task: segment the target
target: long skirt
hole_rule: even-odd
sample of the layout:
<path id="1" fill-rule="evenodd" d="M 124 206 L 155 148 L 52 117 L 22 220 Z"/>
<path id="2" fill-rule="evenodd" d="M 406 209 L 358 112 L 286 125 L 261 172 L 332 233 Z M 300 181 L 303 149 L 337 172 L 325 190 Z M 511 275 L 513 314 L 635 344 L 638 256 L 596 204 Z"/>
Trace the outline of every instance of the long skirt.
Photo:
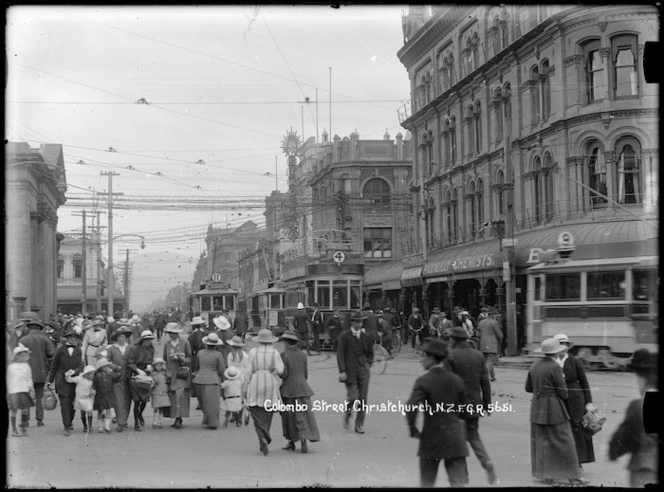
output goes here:
<path id="1" fill-rule="evenodd" d="M 164 417 L 169 418 L 188 418 L 190 409 L 190 389 L 178 389 L 174 391 L 169 391 L 169 395 L 171 404 L 170 407 L 164 407 Z"/>
<path id="2" fill-rule="evenodd" d="M 581 477 L 581 470 L 579 466 L 574 439 L 569 422 L 557 425 L 542 425 L 531 423 L 531 456 L 532 476 L 537 479 L 556 479 L 567 480 Z"/>
<path id="3" fill-rule="evenodd" d="M 594 448 L 593 444 L 592 437 L 585 432 L 581 424 L 572 424 L 571 428 L 575 442 L 577 454 L 580 464 L 595 462 Z"/>
<path id="4" fill-rule="evenodd" d="M 219 427 L 220 405 L 220 388 L 218 384 L 195 384 L 194 386 L 198 400 L 199 400 L 203 414 L 203 425 L 206 425 L 210 427 Z"/>
<path id="5" fill-rule="evenodd" d="M 114 407 L 117 419 L 119 425 L 126 425 L 127 423 L 131 402 L 129 388 L 127 381 L 122 381 L 118 382 L 113 385 L 115 401 Z"/>
<path id="6" fill-rule="evenodd" d="M 281 412 L 283 433 L 284 437 L 290 441 L 298 441 L 306 439 L 312 442 L 320 441 L 320 437 L 316 419 L 311 407 L 311 397 L 306 397 L 292 398 L 282 397 L 282 402 L 290 408 L 296 407 L 296 404 L 302 408 L 306 408 L 306 411 L 287 411 Z"/>
<path id="7" fill-rule="evenodd" d="M 256 432 L 259 439 L 264 439 L 269 444 L 271 443 L 270 430 L 272 419 L 274 412 L 266 410 L 264 407 L 256 406 L 250 406 L 249 410 L 253 419 Z"/>

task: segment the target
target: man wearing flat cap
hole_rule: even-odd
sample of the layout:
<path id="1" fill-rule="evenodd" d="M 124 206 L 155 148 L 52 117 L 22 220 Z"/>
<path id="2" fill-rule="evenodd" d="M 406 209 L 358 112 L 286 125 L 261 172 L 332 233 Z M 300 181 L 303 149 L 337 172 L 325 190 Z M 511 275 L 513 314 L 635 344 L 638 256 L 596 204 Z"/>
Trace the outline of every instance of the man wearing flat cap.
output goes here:
<path id="1" fill-rule="evenodd" d="M 411 437 L 420 439 L 418 451 L 420 474 L 420 483 L 422 487 L 433 487 L 436 481 L 440 460 L 444 462 L 451 487 L 463 487 L 468 481 L 466 457 L 469 456 L 461 410 L 465 407 L 464 384 L 460 377 L 444 367 L 443 362 L 447 356 L 447 342 L 439 338 L 430 338 L 425 340 L 421 347 L 422 355 L 421 364 L 427 372 L 416 380 L 410 397 L 407 403 L 406 417 Z M 424 418 L 422 430 L 416 428 L 417 413 L 423 410 Z"/>
<path id="2" fill-rule="evenodd" d="M 347 391 L 346 410 L 343 423 L 345 429 L 349 429 L 351 414 L 355 407 L 357 414 L 355 425 L 355 433 L 364 434 L 363 427 L 366 413 L 365 408 L 368 392 L 370 376 L 370 367 L 373 362 L 373 339 L 365 332 L 363 325 L 365 317 L 362 312 L 356 311 L 351 317 L 351 329 L 342 332 L 338 339 L 337 360 L 340 374 L 339 381 L 345 383 Z"/>

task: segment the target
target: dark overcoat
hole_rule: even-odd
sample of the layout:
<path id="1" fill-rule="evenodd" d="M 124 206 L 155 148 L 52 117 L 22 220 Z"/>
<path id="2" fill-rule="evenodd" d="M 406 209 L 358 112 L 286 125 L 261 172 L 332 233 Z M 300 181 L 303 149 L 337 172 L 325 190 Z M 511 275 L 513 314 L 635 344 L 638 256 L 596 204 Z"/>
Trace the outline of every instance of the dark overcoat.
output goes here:
<path id="1" fill-rule="evenodd" d="M 585 405 L 592 402 L 591 392 L 586 374 L 581 361 L 576 357 L 569 355 L 565 361 L 563 368 L 564 377 L 568 391 L 568 395 L 567 406 L 572 422 L 576 424 L 582 420 L 585 413 Z"/>
<path id="2" fill-rule="evenodd" d="M 339 372 L 345 372 L 349 379 L 356 378 L 359 373 L 361 367 L 368 370 L 372 364 L 374 355 L 373 348 L 373 341 L 366 333 L 362 332 L 359 339 L 352 334 L 352 330 L 342 331 L 338 339 L 337 358 Z"/>
<path id="3" fill-rule="evenodd" d="M 569 415 L 566 409 L 565 401 L 569 397 L 562 370 L 558 364 L 550 357 L 544 357 L 532 365 L 528 374 L 525 387 L 526 392 L 533 393 L 530 415 L 530 423 L 544 425 L 558 425 L 569 421 Z"/>
<path id="4" fill-rule="evenodd" d="M 308 374 L 308 366 L 306 354 L 296 346 L 287 346 L 284 351 L 280 353 L 284 366 L 284 370 L 280 376 L 283 381 L 280 390 L 281 396 L 287 398 L 297 398 L 313 396 L 313 392 L 307 382 Z"/>
<path id="5" fill-rule="evenodd" d="M 29 362 L 32 372 L 33 383 L 46 383 L 48 376 L 50 364 L 55 354 L 55 348 L 53 342 L 42 331 L 36 330 L 31 330 L 27 335 L 22 338 L 20 342 L 31 351 Z"/>
<path id="6" fill-rule="evenodd" d="M 48 377 L 48 383 L 55 383 L 55 389 L 59 396 L 64 397 L 75 398 L 76 383 L 68 383 L 65 379 L 65 373 L 69 370 L 74 370 L 74 375 L 78 375 L 84 368 L 82 352 L 79 347 L 74 347 L 72 355 L 69 355 L 67 344 L 61 346 L 56 350 Z"/>
<path id="7" fill-rule="evenodd" d="M 418 410 L 411 406 L 428 404 L 432 411 L 425 410 L 418 452 L 419 457 L 447 459 L 468 457 L 469 453 L 466 441 L 464 422 L 456 409 L 461 408 L 466 404 L 464 384 L 460 377 L 441 366 L 435 366 L 416 380 L 410 397 L 407 404 L 410 407 L 406 413 L 407 423 L 411 429 L 415 426 Z M 449 409 L 448 405 L 453 405 L 456 411 L 437 411 L 437 404 L 443 405 L 442 410 Z"/>
<path id="8" fill-rule="evenodd" d="M 462 341 L 449 351 L 448 356 L 444 362 L 444 366 L 459 376 L 463 380 L 465 387 L 465 396 L 467 403 L 472 403 L 475 409 L 481 403 L 486 411 L 491 401 L 491 390 L 489 376 L 485 362 L 485 357 L 481 352 L 471 347 L 468 342 Z"/>

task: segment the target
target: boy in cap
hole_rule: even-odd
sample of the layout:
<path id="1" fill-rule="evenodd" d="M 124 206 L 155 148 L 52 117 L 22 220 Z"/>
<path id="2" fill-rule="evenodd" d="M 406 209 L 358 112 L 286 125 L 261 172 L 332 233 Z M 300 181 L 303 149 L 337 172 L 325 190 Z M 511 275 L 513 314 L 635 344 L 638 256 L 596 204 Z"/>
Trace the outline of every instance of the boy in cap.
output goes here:
<path id="1" fill-rule="evenodd" d="M 426 339 L 421 347 L 422 354 L 421 364 L 427 372 L 416 380 L 410 397 L 407 403 L 406 419 L 410 430 L 410 436 L 420 440 L 418 452 L 420 472 L 420 483 L 422 487 L 434 487 L 440 462 L 444 462 L 451 487 L 463 487 L 468 481 L 468 474 L 466 458 L 469 454 L 466 442 L 464 425 L 460 412 L 465 404 L 464 385 L 460 377 L 445 368 L 443 362 L 447 356 L 447 342 L 439 338 Z M 417 415 L 420 409 L 424 410 L 423 430 L 418 430 L 416 426 Z M 454 411 L 439 411 L 440 408 L 452 408 Z"/>

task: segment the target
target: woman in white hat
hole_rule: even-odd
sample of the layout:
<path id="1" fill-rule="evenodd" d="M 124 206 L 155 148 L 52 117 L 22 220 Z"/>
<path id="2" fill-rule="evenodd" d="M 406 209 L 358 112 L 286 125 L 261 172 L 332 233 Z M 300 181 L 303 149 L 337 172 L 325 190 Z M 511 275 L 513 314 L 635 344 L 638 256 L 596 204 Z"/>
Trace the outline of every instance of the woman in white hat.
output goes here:
<path id="1" fill-rule="evenodd" d="M 183 330 L 180 324 L 175 322 L 169 322 L 164 330 L 170 339 L 164 345 L 162 357 L 166 363 L 166 371 L 170 378 L 169 394 L 171 401 L 171 406 L 164 409 L 164 417 L 169 418 L 174 418 L 176 422 L 171 426 L 179 430 L 182 426 L 182 419 L 189 416 L 190 409 L 191 377 L 191 364 L 192 354 L 189 342 L 180 336 Z"/>
<path id="2" fill-rule="evenodd" d="M 295 450 L 295 443 L 299 441 L 301 445 L 301 453 L 308 453 L 307 440 L 314 442 L 319 441 L 320 437 L 315 416 L 312 410 L 311 399 L 313 392 L 307 382 L 308 374 L 307 358 L 304 352 L 298 348 L 299 338 L 296 331 L 288 330 L 281 337 L 285 344 L 285 348 L 281 355 L 284 365 L 284 370 L 280 375 L 283 381 L 280 390 L 282 400 L 287 409 L 282 412 L 282 423 L 283 433 L 288 442 L 282 449 L 287 450 Z M 297 405 L 305 410 L 299 411 L 292 410 Z"/>
<path id="3" fill-rule="evenodd" d="M 225 417 L 223 427 L 227 428 L 231 415 L 233 416 L 237 427 L 242 426 L 242 421 L 241 417 L 244 403 L 242 398 L 243 394 L 243 385 L 240 372 L 236 367 L 228 367 L 224 373 L 224 380 L 221 385 L 223 400 L 221 404 L 221 408 L 225 413 Z"/>
<path id="4" fill-rule="evenodd" d="M 202 424 L 213 430 L 219 426 L 220 401 L 220 388 L 226 366 L 223 355 L 215 349 L 223 343 L 216 333 L 211 333 L 202 339 L 205 349 L 198 352 L 197 359 L 198 370 L 193 380 L 195 392 L 200 404 L 203 414 L 203 419 Z"/>
<path id="5" fill-rule="evenodd" d="M 530 413 L 531 431 L 531 461 L 533 478 L 551 484 L 556 480 L 567 480 L 575 486 L 588 483 L 581 479 L 581 470 L 570 425 L 570 417 L 566 407 L 568 393 L 560 363 L 567 348 L 551 337 L 543 341 L 538 351 L 546 356 L 533 364 L 528 374 L 525 387 L 526 392 L 533 394 Z"/>
<path id="6" fill-rule="evenodd" d="M 584 463 L 595 462 L 595 458 L 592 437 L 584 431 L 582 424 L 583 417 L 586 412 L 594 409 L 590 387 L 582 362 L 576 357 L 569 354 L 569 350 L 574 344 L 568 339 L 567 335 L 561 333 L 552 337 L 567 348 L 561 362 L 569 396 L 567 401 L 571 422 L 572 431 L 576 446 L 580 466 Z"/>
<path id="7" fill-rule="evenodd" d="M 246 346 L 241 337 L 236 335 L 227 342 L 229 349 L 227 360 L 227 368 L 233 367 L 237 368 L 239 372 L 239 378 L 243 384 L 243 390 L 246 391 L 251 375 L 252 370 L 251 363 L 249 356 L 242 348 Z"/>
<path id="8" fill-rule="evenodd" d="M 216 349 L 223 354 L 224 360 L 226 360 L 229 353 L 230 349 L 227 344 L 231 339 L 234 335 L 231 329 L 232 325 L 225 316 L 221 315 L 213 319 L 213 323 L 216 328 L 216 332 L 217 336 L 221 339 L 223 343 Z"/>
<path id="9" fill-rule="evenodd" d="M 128 368 L 132 371 L 133 378 L 129 382 L 129 386 L 132 399 L 134 402 L 134 409 L 135 431 L 141 431 L 145 424 L 142 414 L 146 406 L 150 399 L 150 386 L 145 384 L 147 374 L 152 370 L 151 363 L 155 356 L 155 350 L 153 344 L 154 336 L 150 330 L 143 330 L 140 339 L 134 346 L 127 363 Z M 139 380 L 143 378 L 143 383 Z"/>
<path id="10" fill-rule="evenodd" d="M 17 347 L 13 349 L 10 363 L 6 370 L 7 398 L 8 406 L 11 413 L 12 435 L 16 437 L 27 435 L 26 420 L 23 416 L 27 416 L 30 407 L 35 406 L 35 392 L 31 368 L 28 362 L 30 357 L 31 351 L 21 343 L 18 343 Z M 19 432 L 16 426 L 16 419 L 19 409 L 22 415 L 21 426 L 22 433 Z"/>
<path id="11" fill-rule="evenodd" d="M 283 362 L 278 352 L 272 345 L 279 339 L 275 338 L 269 329 L 261 329 L 254 341 L 258 342 L 259 346 L 252 348 L 249 353 L 252 369 L 247 395 L 247 405 L 251 414 L 259 441 L 260 451 L 266 456 L 268 452 L 268 446 L 271 442 L 270 431 L 272 419 L 274 413 L 273 408 L 277 408 L 280 403 L 279 382 L 277 378 L 284 370 Z"/>

